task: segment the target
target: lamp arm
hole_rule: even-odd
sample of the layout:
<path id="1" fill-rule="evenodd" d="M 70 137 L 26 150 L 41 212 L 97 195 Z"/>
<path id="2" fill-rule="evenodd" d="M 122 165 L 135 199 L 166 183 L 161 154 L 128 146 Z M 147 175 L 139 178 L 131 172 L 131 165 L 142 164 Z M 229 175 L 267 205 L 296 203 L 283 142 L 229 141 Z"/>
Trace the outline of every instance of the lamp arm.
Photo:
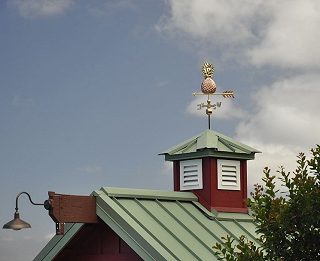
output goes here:
<path id="1" fill-rule="evenodd" d="M 20 192 L 16 197 L 16 205 L 15 209 L 17 213 L 18 209 L 18 197 L 19 199 L 20 195 L 25 194 L 28 196 L 29 200 L 31 203 L 31 204 L 36 205 L 43 205 L 43 206 L 46 204 L 42 203 L 34 203 L 31 198 L 30 194 L 26 192 Z"/>

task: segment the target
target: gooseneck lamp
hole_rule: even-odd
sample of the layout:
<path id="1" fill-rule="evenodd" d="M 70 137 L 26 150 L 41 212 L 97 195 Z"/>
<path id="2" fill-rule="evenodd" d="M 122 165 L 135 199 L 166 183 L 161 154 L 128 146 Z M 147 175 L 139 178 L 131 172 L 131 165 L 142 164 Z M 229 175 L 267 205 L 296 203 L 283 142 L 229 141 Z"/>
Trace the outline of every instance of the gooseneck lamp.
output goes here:
<path id="1" fill-rule="evenodd" d="M 44 206 L 45 209 L 49 210 L 51 206 L 50 202 L 51 201 L 47 200 L 43 203 L 34 203 L 31 198 L 30 194 L 26 192 L 20 192 L 16 197 L 16 204 L 14 216 L 14 219 L 10 221 L 3 226 L 3 229 L 9 229 L 18 230 L 26 228 L 31 228 L 31 225 L 21 219 L 20 220 L 20 215 L 18 209 L 18 201 L 19 197 L 23 194 L 27 195 L 31 204 L 36 205 L 40 205 Z"/>

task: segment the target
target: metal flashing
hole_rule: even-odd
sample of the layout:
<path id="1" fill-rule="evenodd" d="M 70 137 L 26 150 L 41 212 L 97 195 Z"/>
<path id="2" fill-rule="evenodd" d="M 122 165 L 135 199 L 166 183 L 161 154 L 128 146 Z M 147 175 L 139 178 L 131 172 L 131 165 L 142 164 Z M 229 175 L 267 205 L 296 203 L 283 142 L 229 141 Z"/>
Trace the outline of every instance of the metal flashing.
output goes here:
<path id="1" fill-rule="evenodd" d="M 197 150 L 208 148 L 218 149 L 218 136 L 213 133 L 214 132 L 209 131 L 205 131 L 202 135 L 200 135 L 196 141 L 197 143 Z"/>
<path id="2" fill-rule="evenodd" d="M 211 149 L 205 149 L 196 152 L 192 152 L 183 154 L 176 154 L 172 155 L 168 154 L 164 154 L 165 156 L 165 160 L 168 161 L 183 160 L 200 158 L 207 157 L 225 158 L 228 159 L 240 159 L 238 160 L 244 159 L 251 160 L 255 158 L 255 154 L 253 153 L 249 154 L 243 153 L 228 152 L 218 151 Z"/>
<path id="3" fill-rule="evenodd" d="M 124 188 L 106 187 L 102 187 L 99 191 L 95 191 L 93 195 L 99 196 L 105 194 L 109 196 L 109 197 L 122 198 L 126 198 L 149 199 L 168 200 L 191 201 L 196 201 L 198 200 L 197 196 L 190 192 L 179 192 L 179 193 L 171 191 L 154 190 L 142 189 L 130 189 Z"/>

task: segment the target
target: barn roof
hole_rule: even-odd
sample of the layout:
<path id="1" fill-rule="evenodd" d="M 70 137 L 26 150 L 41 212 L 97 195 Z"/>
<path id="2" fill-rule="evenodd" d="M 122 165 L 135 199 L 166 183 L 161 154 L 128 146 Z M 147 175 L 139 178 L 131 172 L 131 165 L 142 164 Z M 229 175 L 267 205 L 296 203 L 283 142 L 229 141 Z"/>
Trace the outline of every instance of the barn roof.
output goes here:
<path id="1" fill-rule="evenodd" d="M 209 129 L 169 149 L 161 153 L 161 155 L 165 155 L 166 160 L 173 161 L 171 160 L 193 159 L 197 157 L 216 156 L 227 158 L 238 159 L 236 158 L 245 159 L 254 159 L 255 153 L 261 152 L 251 147 L 237 141 L 227 136 L 215 131 Z"/>
<path id="2" fill-rule="evenodd" d="M 218 260 L 214 253 L 212 246 L 217 242 L 221 242 L 221 237 L 228 235 L 236 239 L 241 235 L 246 235 L 249 239 L 258 243 L 256 239 L 255 226 L 251 216 L 247 214 L 237 213 L 213 213 L 208 211 L 198 202 L 198 198 L 192 192 L 172 192 L 152 190 L 130 189 L 104 187 L 99 190 L 94 191 L 93 194 L 96 198 L 96 213 L 100 219 L 110 227 L 116 233 L 141 257 L 145 260 Z M 77 233 L 81 228 L 83 224 L 70 224 L 66 227 L 64 236 L 54 236 L 34 260 L 52 260 Z"/>

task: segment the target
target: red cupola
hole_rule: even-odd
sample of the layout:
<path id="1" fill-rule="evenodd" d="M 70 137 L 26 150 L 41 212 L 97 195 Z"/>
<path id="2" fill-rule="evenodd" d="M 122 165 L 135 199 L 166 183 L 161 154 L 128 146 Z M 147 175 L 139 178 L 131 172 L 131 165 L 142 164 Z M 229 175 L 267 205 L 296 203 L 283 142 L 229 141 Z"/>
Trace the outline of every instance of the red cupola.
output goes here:
<path id="1" fill-rule="evenodd" d="M 173 163 L 174 191 L 191 191 L 198 197 L 199 201 L 208 211 L 248 213 L 248 210 L 245 202 L 247 198 L 247 160 L 251 160 L 255 158 L 255 153 L 260 152 L 255 149 L 243 144 L 215 131 L 209 129 L 194 137 L 160 154 L 165 155 L 165 160 L 174 162 Z"/>

